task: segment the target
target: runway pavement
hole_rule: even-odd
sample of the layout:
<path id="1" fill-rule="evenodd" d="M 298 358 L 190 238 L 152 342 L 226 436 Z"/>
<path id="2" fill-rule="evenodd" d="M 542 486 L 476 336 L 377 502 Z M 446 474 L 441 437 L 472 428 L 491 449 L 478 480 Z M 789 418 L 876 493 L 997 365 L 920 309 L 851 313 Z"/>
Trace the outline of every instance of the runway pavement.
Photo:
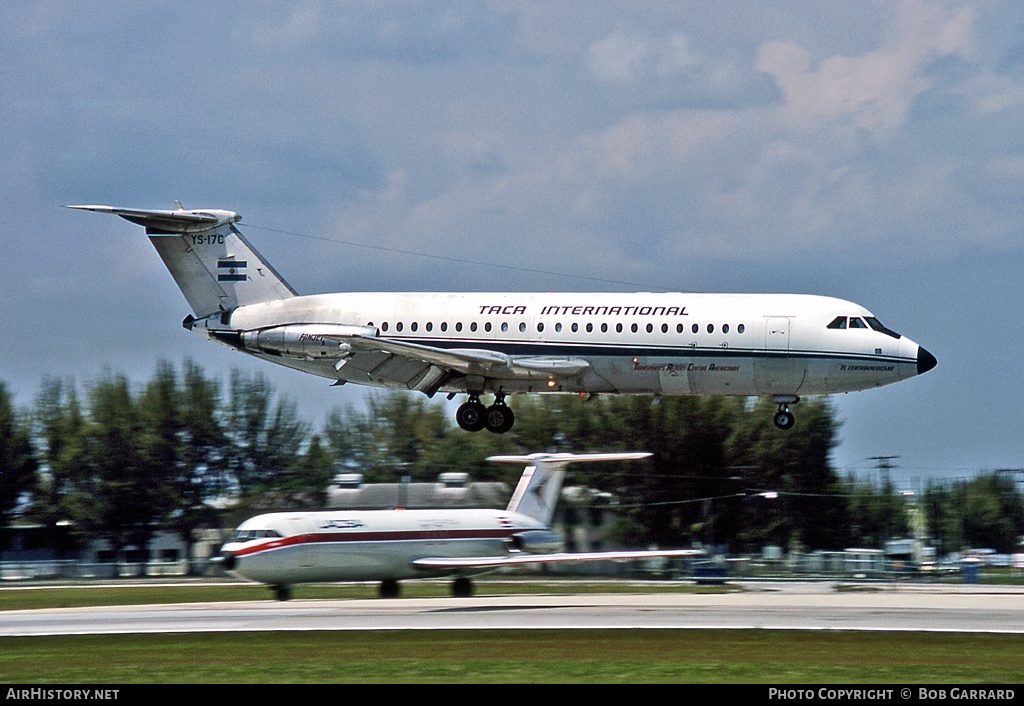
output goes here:
<path id="1" fill-rule="evenodd" d="M 234 631 L 454 629 L 579 629 L 583 628 L 786 629 L 1024 633 L 1024 587 L 914 584 L 889 584 L 854 587 L 826 583 L 764 583 L 738 584 L 744 591 L 698 595 L 682 593 L 481 596 L 470 598 L 426 598 L 265 601 L 0 611 L 0 636 Z"/>

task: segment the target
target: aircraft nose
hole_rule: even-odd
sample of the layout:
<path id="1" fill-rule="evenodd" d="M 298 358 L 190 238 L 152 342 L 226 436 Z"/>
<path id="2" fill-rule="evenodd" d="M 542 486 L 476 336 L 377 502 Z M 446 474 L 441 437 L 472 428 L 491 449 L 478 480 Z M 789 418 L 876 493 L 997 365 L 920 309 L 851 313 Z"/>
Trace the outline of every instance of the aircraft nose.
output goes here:
<path id="1" fill-rule="evenodd" d="M 216 562 L 219 563 L 224 570 L 230 571 L 235 567 L 236 561 L 236 557 L 234 553 L 230 552 L 222 552 L 220 556 L 214 558 L 220 560 Z"/>
<path id="2" fill-rule="evenodd" d="M 934 355 L 922 347 L 919 346 L 917 358 L 917 374 L 920 375 L 933 369 L 937 364 L 937 360 Z"/>

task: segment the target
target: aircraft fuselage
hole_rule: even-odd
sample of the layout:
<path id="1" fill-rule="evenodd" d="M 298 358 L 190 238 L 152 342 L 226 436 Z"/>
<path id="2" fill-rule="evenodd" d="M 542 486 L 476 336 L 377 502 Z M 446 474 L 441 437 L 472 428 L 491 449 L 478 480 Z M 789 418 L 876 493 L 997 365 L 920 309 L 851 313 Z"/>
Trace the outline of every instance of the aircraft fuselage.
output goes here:
<path id="1" fill-rule="evenodd" d="M 548 392 L 682 394 L 790 397 L 848 392 L 878 387 L 912 377 L 934 366 L 934 359 L 909 338 L 864 323 L 875 320 L 867 309 L 842 299 L 810 295 L 771 294 L 593 293 L 444 293 L 348 293 L 305 296 L 239 307 L 227 317 L 211 317 L 198 328 L 222 342 L 225 332 L 264 332 L 262 345 L 254 337 L 231 339 L 237 347 L 259 357 L 323 377 L 362 384 L 415 390 L 396 368 L 383 373 L 373 367 L 403 364 L 383 354 L 358 366 L 338 366 L 338 346 L 317 336 L 318 326 L 353 326 L 385 339 L 448 350 L 484 350 L 519 358 L 582 360 L 589 364 L 558 376 L 547 368 L 534 374 L 521 370 L 499 377 L 489 373 L 459 376 L 437 388 L 445 392 Z M 828 328 L 840 317 L 846 317 L 847 326 Z"/>
<path id="2" fill-rule="evenodd" d="M 252 518 L 239 526 L 234 538 L 222 547 L 221 554 L 231 557 L 225 568 L 248 579 L 271 585 L 285 585 L 310 582 L 401 580 L 458 574 L 471 575 L 490 570 L 485 568 L 452 570 L 418 567 L 413 562 L 420 557 L 464 558 L 469 557 L 502 557 L 514 550 L 514 536 L 548 536 L 546 525 L 529 517 L 501 510 L 459 510 L 388 510 L 273 513 Z M 561 548 L 553 544 L 542 549 L 553 551 Z"/>

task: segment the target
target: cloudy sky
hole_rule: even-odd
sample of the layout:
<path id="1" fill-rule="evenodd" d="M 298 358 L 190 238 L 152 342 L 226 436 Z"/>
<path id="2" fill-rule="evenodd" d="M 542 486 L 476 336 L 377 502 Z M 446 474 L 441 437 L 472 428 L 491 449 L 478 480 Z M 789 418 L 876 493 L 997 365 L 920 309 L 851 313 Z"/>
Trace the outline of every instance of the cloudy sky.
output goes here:
<path id="1" fill-rule="evenodd" d="M 650 2 L 62 2 L 16 0 L 0 4 L 0 376 L 24 406 L 31 404 L 45 376 L 69 376 L 84 384 L 108 369 L 145 381 L 160 360 L 194 359 L 215 377 L 235 367 L 262 371 L 313 417 L 360 394 L 249 359 L 181 329 L 187 306 L 140 229 L 116 218 L 62 209 L 65 203 L 103 203 L 142 208 L 219 207 L 241 212 L 243 231 L 300 293 L 352 290 L 677 290 L 817 293 L 853 300 L 936 354 L 940 365 L 928 375 L 887 388 L 834 398 L 843 426 L 835 460 L 840 469 L 868 472 L 872 456 L 891 455 L 906 478 L 959 477 L 981 470 L 1024 466 L 1021 411 L 1024 265 L 1024 5 L 1011 1 Z"/>

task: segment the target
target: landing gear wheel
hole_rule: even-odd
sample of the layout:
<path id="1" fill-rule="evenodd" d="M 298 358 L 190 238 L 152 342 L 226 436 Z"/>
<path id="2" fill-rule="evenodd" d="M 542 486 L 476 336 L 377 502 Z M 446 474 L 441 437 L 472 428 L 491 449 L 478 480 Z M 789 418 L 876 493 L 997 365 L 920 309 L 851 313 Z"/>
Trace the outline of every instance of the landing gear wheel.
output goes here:
<path id="1" fill-rule="evenodd" d="M 380 598 L 397 598 L 400 594 L 400 586 L 398 581 L 389 579 L 388 580 L 384 580 L 380 583 L 378 592 Z"/>
<path id="2" fill-rule="evenodd" d="M 486 425 L 487 410 L 477 398 L 473 397 L 458 408 L 456 414 L 456 421 L 461 428 L 467 431 L 474 432 L 482 430 Z"/>
<path id="3" fill-rule="evenodd" d="M 459 577 L 454 580 L 452 584 L 451 591 L 453 597 L 468 597 L 472 596 L 473 588 L 471 580 L 465 577 Z"/>
<path id="4" fill-rule="evenodd" d="M 795 416 L 787 409 L 778 411 L 774 417 L 774 423 L 779 429 L 786 430 L 791 429 L 795 422 Z"/>
<path id="5" fill-rule="evenodd" d="M 512 410 L 502 402 L 496 403 L 486 409 L 485 422 L 486 428 L 490 431 L 497 434 L 502 434 L 510 430 L 514 424 L 514 415 Z"/>
<path id="6" fill-rule="evenodd" d="M 290 600 L 291 596 L 291 586 L 275 586 L 271 588 L 274 592 L 276 600 L 281 601 L 285 601 Z"/>

